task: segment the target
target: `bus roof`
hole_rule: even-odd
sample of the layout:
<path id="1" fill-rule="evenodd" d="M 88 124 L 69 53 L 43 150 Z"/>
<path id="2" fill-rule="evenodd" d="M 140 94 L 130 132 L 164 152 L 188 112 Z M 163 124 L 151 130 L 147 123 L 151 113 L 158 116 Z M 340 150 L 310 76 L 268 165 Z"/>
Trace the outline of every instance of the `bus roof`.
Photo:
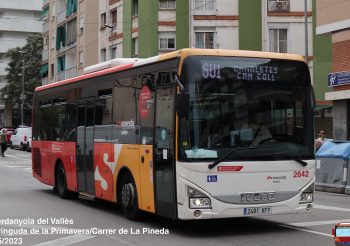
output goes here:
<path id="1" fill-rule="evenodd" d="M 91 66 L 84 70 L 84 74 L 76 77 L 52 83 L 47 85 L 41 86 L 36 88 L 35 91 L 40 91 L 51 88 L 80 81 L 85 79 L 97 77 L 119 71 L 121 71 L 140 66 L 153 63 L 158 61 L 167 60 L 175 58 L 181 58 L 180 64 L 180 68 L 184 59 L 189 56 L 223 56 L 242 57 L 263 58 L 267 58 L 287 60 L 304 61 L 303 56 L 294 54 L 279 53 L 267 52 L 256 51 L 238 50 L 228 50 L 208 49 L 204 49 L 186 48 L 161 55 L 143 59 L 118 58 L 110 61 L 97 64 Z"/>

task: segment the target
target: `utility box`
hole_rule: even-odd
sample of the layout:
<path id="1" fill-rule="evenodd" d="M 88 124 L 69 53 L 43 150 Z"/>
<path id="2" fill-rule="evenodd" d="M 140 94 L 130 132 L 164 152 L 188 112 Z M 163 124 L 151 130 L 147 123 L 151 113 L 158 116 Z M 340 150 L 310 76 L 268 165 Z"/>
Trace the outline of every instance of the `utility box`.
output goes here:
<path id="1" fill-rule="evenodd" d="M 349 169 L 350 147 L 350 142 L 340 142 L 326 141 L 321 147 L 316 154 L 316 172 L 315 170 L 316 178 L 316 190 L 350 194 L 350 173 Z"/>

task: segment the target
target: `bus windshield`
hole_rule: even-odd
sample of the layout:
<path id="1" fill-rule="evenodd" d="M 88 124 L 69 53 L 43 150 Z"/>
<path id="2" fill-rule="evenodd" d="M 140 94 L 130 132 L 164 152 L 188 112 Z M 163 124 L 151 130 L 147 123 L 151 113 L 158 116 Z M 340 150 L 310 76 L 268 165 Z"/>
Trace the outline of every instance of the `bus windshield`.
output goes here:
<path id="1" fill-rule="evenodd" d="M 184 60 L 182 80 L 189 94 L 189 115 L 179 119 L 179 159 L 189 161 L 215 160 L 226 154 L 234 148 L 241 148 L 224 160 L 275 160 L 299 158 L 308 159 L 313 159 L 313 114 L 311 106 L 312 90 L 308 68 L 304 62 L 261 58 L 191 56 Z"/>

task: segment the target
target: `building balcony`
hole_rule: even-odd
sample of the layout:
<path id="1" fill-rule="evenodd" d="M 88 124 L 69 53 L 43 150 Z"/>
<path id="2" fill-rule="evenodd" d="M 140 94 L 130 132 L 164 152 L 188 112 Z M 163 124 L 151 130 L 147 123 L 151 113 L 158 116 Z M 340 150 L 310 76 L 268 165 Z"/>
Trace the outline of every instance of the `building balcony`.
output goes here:
<path id="1" fill-rule="evenodd" d="M 269 51 L 272 52 L 283 53 L 287 53 L 288 51 L 288 41 L 286 40 L 280 40 L 282 41 L 273 42 L 269 42 Z"/>
<path id="2" fill-rule="evenodd" d="M 64 10 L 57 11 L 56 16 L 56 24 L 58 25 L 64 21 L 66 20 L 66 9 L 62 9 Z"/>
<path id="3" fill-rule="evenodd" d="M 216 0 L 194 0 L 193 3 L 193 14 L 196 15 L 215 15 L 216 11 Z"/>
<path id="4" fill-rule="evenodd" d="M 11 18 L 7 19 L 5 18 L 1 20 L 1 29 L 2 31 L 21 32 L 29 33 L 30 32 L 37 33 L 41 33 L 43 27 L 42 22 L 35 19 L 23 19 L 19 18 L 13 19 Z"/>
<path id="5" fill-rule="evenodd" d="M 47 61 L 49 57 L 49 51 L 50 50 L 46 49 L 42 51 L 42 61 Z"/>
<path id="6" fill-rule="evenodd" d="M 269 0 L 268 3 L 268 12 L 276 13 L 285 12 L 290 12 L 290 5 L 289 0 Z"/>
<path id="7" fill-rule="evenodd" d="M 49 21 L 45 21 L 43 24 L 43 33 L 45 33 L 49 31 L 49 24 L 50 26 Z"/>
<path id="8" fill-rule="evenodd" d="M 43 0 L 43 6 L 46 6 L 49 2 L 49 0 Z"/>
<path id="9" fill-rule="evenodd" d="M 195 48 L 204 49 L 214 49 L 214 47 L 215 49 L 214 44 L 208 45 L 200 44 L 196 43 L 198 44 L 195 44 Z"/>
<path id="10" fill-rule="evenodd" d="M 72 78 L 77 76 L 77 67 L 75 66 L 73 67 L 72 67 L 63 71 L 57 73 L 57 81 L 61 81 L 67 79 Z"/>
<path id="11" fill-rule="evenodd" d="M 5 53 L 10 49 L 17 47 L 21 47 L 25 45 L 26 43 L 27 42 L 23 39 L 10 39 L 3 38 L 5 39 L 0 40 L 0 53 Z"/>
<path id="12" fill-rule="evenodd" d="M 42 80 L 42 85 L 47 85 L 49 81 L 48 77 L 43 77 Z"/>

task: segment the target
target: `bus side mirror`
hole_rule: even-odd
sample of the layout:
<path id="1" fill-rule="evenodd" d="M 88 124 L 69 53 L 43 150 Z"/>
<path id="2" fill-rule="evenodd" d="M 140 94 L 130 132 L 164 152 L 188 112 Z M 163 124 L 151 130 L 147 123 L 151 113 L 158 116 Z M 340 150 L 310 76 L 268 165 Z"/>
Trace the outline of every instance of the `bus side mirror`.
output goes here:
<path id="1" fill-rule="evenodd" d="M 332 233 L 333 237 L 335 234 L 335 230 L 336 229 L 332 228 Z"/>
<path id="2" fill-rule="evenodd" d="M 176 110 L 179 117 L 188 117 L 189 111 L 189 96 L 188 92 L 180 92 L 180 93 L 176 95 Z"/>

